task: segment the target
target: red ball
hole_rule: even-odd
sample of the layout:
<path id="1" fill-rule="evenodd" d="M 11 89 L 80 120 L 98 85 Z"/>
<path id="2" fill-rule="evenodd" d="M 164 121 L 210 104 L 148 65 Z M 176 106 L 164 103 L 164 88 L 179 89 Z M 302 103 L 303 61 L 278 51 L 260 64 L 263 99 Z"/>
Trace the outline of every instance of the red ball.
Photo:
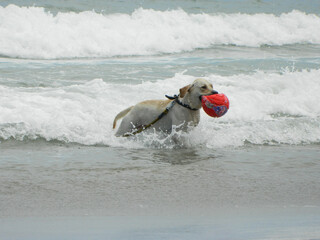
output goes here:
<path id="1" fill-rule="evenodd" d="M 218 94 L 208 95 L 202 96 L 201 100 L 202 102 L 202 106 L 204 110 L 209 116 L 214 117 L 220 117 L 222 116 L 228 111 L 229 107 L 229 101 L 225 94 L 220 93 L 222 94 Z"/>

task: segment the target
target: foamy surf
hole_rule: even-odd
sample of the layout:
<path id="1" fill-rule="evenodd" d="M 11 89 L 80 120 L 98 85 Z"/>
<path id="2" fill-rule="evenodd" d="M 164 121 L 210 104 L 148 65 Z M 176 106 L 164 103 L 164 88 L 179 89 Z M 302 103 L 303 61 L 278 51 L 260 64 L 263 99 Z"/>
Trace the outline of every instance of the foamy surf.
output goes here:
<path id="1" fill-rule="evenodd" d="M 40 7 L 21 7 L 14 5 L 0 7 L 0 56 L 15 58 L 48 59 L 101 57 L 166 54 L 190 51 L 201 48 L 210 48 L 216 45 L 232 45 L 254 47 L 265 45 L 307 44 L 320 44 L 320 17 L 315 14 L 307 14 L 297 10 L 279 15 L 258 13 L 254 14 L 190 14 L 181 9 L 175 10 L 160 11 L 140 8 L 129 14 L 104 14 L 91 11 L 86 11 L 78 13 L 70 12 L 53 14 Z"/>
<path id="2" fill-rule="evenodd" d="M 154 133 L 145 134 L 133 139 L 113 137 L 112 122 L 116 114 L 121 110 L 131 105 L 147 99 L 163 99 L 165 94 L 178 94 L 178 89 L 192 82 L 197 77 L 178 73 L 174 77 L 153 82 L 144 82 L 136 85 L 107 83 L 100 79 L 95 79 L 84 84 L 77 84 L 69 86 L 28 88 L 0 86 L 0 139 L 4 140 L 13 139 L 18 141 L 41 139 L 75 143 L 87 145 L 94 145 L 99 144 L 111 146 L 122 146 L 130 148 L 152 147 L 169 148 L 175 147 L 176 142 L 172 138 Z M 183 147 L 190 147 L 199 146 L 211 148 L 242 146 L 247 143 L 256 144 L 320 144 L 320 111 L 318 104 L 320 100 L 319 89 L 320 70 L 304 71 L 285 71 L 278 73 L 259 72 L 249 75 L 236 75 L 230 76 L 210 75 L 205 78 L 213 83 L 215 89 L 226 94 L 230 101 L 230 109 L 226 115 L 218 119 L 209 117 L 201 109 L 201 120 L 199 126 L 188 133 L 175 133 L 171 135 L 184 140 L 177 145 Z"/>

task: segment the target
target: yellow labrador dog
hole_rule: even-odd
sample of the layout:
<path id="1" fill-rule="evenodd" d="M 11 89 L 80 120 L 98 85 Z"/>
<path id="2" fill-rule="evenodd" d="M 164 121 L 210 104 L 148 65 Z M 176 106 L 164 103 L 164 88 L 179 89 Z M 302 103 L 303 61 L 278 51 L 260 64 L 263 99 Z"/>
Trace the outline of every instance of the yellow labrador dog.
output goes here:
<path id="1" fill-rule="evenodd" d="M 213 90 L 213 85 L 206 80 L 201 78 L 196 80 L 191 84 L 180 89 L 180 95 L 168 100 L 149 100 L 141 102 L 122 111 L 115 118 L 113 124 L 113 128 L 116 128 L 116 124 L 118 120 L 124 117 L 116 134 L 116 136 L 129 136 L 141 131 L 150 126 L 158 131 L 170 133 L 175 125 L 177 131 L 178 130 L 187 131 L 189 126 L 197 126 L 200 120 L 201 96 L 218 93 Z M 162 119 L 158 119 L 160 115 Z"/>

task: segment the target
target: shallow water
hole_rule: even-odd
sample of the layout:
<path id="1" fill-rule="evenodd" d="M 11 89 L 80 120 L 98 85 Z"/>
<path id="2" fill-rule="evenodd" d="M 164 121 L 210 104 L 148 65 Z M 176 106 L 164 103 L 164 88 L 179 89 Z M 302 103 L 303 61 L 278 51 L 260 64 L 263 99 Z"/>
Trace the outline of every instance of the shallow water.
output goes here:
<path id="1" fill-rule="evenodd" d="M 156 149 L 131 149 L 108 147 L 86 147 L 79 145 L 66 145 L 38 141 L 34 143 L 22 143 L 18 145 L 9 142 L 1 145 L 1 207 L 2 216 L 29 215 L 117 215 L 155 215 L 190 214 L 200 215 L 213 213 L 220 208 L 233 209 L 239 207 L 253 208 L 266 207 L 319 207 L 320 189 L 318 174 L 320 169 L 319 158 L 319 146 L 290 147 L 286 146 L 265 146 L 234 149 L 211 150 L 204 148 Z"/>
<path id="2" fill-rule="evenodd" d="M 284 209 L 257 211 L 251 210 L 250 212 L 239 210 L 231 212 L 224 211 L 224 214 L 217 212 L 215 216 L 210 218 L 206 217 L 192 217 L 188 216 L 164 217 L 111 217 L 53 217 L 39 218 L 29 217 L 21 219 L 11 218 L 4 222 L 0 220 L 3 231 L 0 234 L 4 238 L 10 235 L 10 239 L 69 239 L 186 239 L 262 239 L 300 239 L 305 240 L 318 239 L 319 235 L 319 209 L 312 209 Z M 20 229 L 17 233 L 17 228 Z"/>
<path id="3" fill-rule="evenodd" d="M 16 143 L 12 140 L 1 144 L 0 191 L 0 236 L 5 239 L 136 239 L 244 239 L 319 239 L 320 215 L 319 205 L 320 191 L 319 173 L 320 169 L 319 156 L 320 150 L 318 146 L 253 146 L 215 150 L 201 148 L 157 149 L 131 149 L 100 146 L 65 145 L 55 142 L 49 143 L 42 141 Z"/>
<path id="4" fill-rule="evenodd" d="M 0 2 L 0 237 L 7 239 L 107 239 L 319 239 L 320 167 L 320 94 L 320 32 L 319 1 L 181 1 L 21 1 L 15 0 Z M 230 101 L 230 109 L 226 115 L 218 119 L 209 118 L 202 110 L 200 125 L 188 133 L 174 133 L 170 136 L 148 133 L 125 139 L 115 137 L 112 122 L 117 113 L 128 106 L 147 99 L 164 99 L 165 94 L 172 95 L 199 76 L 211 81 L 216 90 L 226 94 Z"/>

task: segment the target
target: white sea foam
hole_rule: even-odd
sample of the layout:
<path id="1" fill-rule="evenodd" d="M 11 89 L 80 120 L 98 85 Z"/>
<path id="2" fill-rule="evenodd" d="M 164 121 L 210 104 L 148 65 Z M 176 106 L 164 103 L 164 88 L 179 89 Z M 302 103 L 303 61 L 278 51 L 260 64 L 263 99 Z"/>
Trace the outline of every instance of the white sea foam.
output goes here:
<path id="1" fill-rule="evenodd" d="M 149 55 L 165 53 L 175 53 L 185 51 L 191 51 L 198 48 L 209 48 L 215 45 L 228 44 L 243 46 L 257 47 L 264 45 L 305 44 L 320 44 L 320 16 L 313 14 L 308 14 L 295 10 L 289 13 L 284 13 L 278 16 L 271 14 L 204 14 L 189 14 L 182 10 L 157 11 L 150 9 L 137 9 L 131 14 L 105 14 L 88 11 L 77 13 L 73 12 L 53 14 L 40 7 L 19 7 L 15 5 L 9 5 L 5 7 L 0 7 L 0 55 L 9 57 L 49 59 L 60 58 L 95 57 L 107 57 L 129 55 Z"/>
<path id="2" fill-rule="evenodd" d="M 20 88 L 0 86 L 0 139 L 4 140 L 12 138 L 18 140 L 42 138 L 48 140 L 57 140 L 65 142 L 72 142 L 89 145 L 99 144 L 115 146 L 136 147 L 156 146 L 161 147 L 174 147 L 170 138 L 161 139 L 155 134 L 150 134 L 139 140 L 116 138 L 112 129 L 112 122 L 115 115 L 121 110 L 137 102 L 148 99 L 163 99 L 165 94 L 173 94 L 178 93 L 178 89 L 192 82 L 195 77 L 178 73 L 172 78 L 134 85 L 105 83 L 102 79 L 95 79 L 84 84 L 52 88 Z M 255 144 L 289 144 L 320 143 L 320 110 L 319 106 L 320 98 L 320 70 L 310 70 L 312 71 L 293 72 L 285 71 L 281 74 L 260 72 L 250 75 L 239 75 L 227 76 L 211 75 L 207 77 L 218 91 L 223 92 L 228 96 L 231 104 L 229 112 L 224 116 L 218 119 L 209 117 L 201 109 L 201 121 L 199 126 L 189 133 L 179 135 L 184 139 L 183 144 L 187 146 L 205 146 L 211 148 L 216 148 L 230 146 L 241 146 L 247 142 Z"/>

